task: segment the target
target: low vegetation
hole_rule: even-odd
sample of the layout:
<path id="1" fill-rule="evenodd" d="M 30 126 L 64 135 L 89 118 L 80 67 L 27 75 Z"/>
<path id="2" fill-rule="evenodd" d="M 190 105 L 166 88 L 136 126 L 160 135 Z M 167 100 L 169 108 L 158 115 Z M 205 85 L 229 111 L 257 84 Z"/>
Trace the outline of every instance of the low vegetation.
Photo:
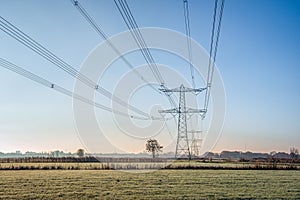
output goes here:
<path id="1" fill-rule="evenodd" d="M 163 169 L 165 170 L 170 169 L 174 170 L 191 169 L 215 169 L 219 170 L 223 169 L 230 170 L 300 170 L 300 163 L 292 162 L 274 162 L 256 161 L 252 162 L 232 161 L 217 160 L 215 161 L 206 161 L 194 160 L 190 161 L 182 160 L 164 160 L 142 159 L 107 159 L 102 162 L 98 160 L 89 158 L 77 158 L 78 163 L 76 160 L 68 160 L 58 159 L 56 163 L 55 160 L 42 160 L 38 159 L 32 160 L 33 162 L 26 162 L 28 161 L 23 159 L 17 160 L 12 159 L 8 160 L 3 160 L 0 163 L 0 170 L 110 170 L 114 169 L 125 170 L 142 170 Z M 20 161 L 22 162 L 15 162 Z"/>
<path id="2" fill-rule="evenodd" d="M 105 199 L 178 199 L 221 198 L 226 199 L 230 198 L 255 199 L 279 199 L 283 198 L 292 199 L 300 199 L 300 171 L 295 171 L 277 170 L 273 171 L 253 170 L 237 170 L 239 171 L 226 170 L 158 170 L 146 173 L 131 173 L 114 170 L 32 170 L 25 171 L 2 170 L 0 173 L 0 199 L 85 199 L 94 198 Z"/>

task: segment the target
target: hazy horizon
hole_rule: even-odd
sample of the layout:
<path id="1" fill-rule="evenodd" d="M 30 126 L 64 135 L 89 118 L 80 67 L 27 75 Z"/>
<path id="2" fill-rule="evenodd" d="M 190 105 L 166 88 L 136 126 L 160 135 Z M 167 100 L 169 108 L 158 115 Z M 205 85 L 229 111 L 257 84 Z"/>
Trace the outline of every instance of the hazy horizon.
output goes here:
<path id="1" fill-rule="evenodd" d="M 62 152 L 66 154 L 72 153 L 70 154 L 76 154 L 77 150 L 81 148 L 79 148 L 74 151 L 69 151 L 67 152 L 60 149 L 54 149 L 47 151 L 34 151 L 30 150 L 22 151 L 18 150 L 3 152 L 0 151 L 0 153 L 8 154 L 11 153 L 15 153 L 19 152 L 24 155 L 25 155 L 26 152 L 33 153 L 44 153 L 49 154 L 56 151 Z M 144 150 L 140 152 L 105 152 L 107 153 L 99 152 L 87 152 L 86 150 L 85 154 L 93 155 L 94 154 L 101 154 L 105 155 L 114 154 L 116 155 L 121 154 L 119 155 L 125 154 L 123 155 L 130 154 L 136 154 L 134 155 L 143 154 L 149 154 L 151 157 L 151 152 L 146 152 L 148 151 Z M 217 151 L 219 152 L 213 151 L 210 152 L 211 153 L 220 154 L 220 153 L 228 151 L 229 152 L 238 152 L 245 153 L 249 152 L 252 153 L 256 153 L 269 154 L 274 152 L 279 153 L 285 153 L 290 154 L 290 149 L 287 151 L 273 151 L 267 152 L 251 151 L 245 150 L 247 151 L 240 150 L 242 151 L 236 150 L 232 150 L 224 149 L 221 151 Z M 173 154 L 176 152 L 172 151 L 168 151 L 168 152 L 163 151 L 158 155 L 163 154 Z M 208 153 L 208 152 L 203 152 L 203 154 Z"/>

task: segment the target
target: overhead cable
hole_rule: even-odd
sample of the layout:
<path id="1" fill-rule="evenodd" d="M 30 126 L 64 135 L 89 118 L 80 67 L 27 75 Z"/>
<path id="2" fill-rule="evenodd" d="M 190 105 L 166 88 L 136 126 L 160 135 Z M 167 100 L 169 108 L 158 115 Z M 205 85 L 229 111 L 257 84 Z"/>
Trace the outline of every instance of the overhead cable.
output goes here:
<path id="1" fill-rule="evenodd" d="M 166 84 L 152 55 L 144 39 L 137 23 L 126 1 L 127 0 L 114 0 L 115 4 L 125 23 L 129 30 L 130 30 L 131 34 L 135 41 L 146 62 L 147 62 L 149 67 L 157 81 L 161 83 L 161 88 L 166 89 L 168 89 L 167 88 Z M 172 96 L 165 93 L 164 93 L 173 107 L 177 106 Z"/>
<path id="2" fill-rule="evenodd" d="M 127 103 L 121 99 L 115 96 L 104 88 L 98 85 L 83 74 L 78 71 L 60 58 L 55 55 L 50 51 L 29 36 L 12 24 L 0 16 L 0 29 L 10 36 L 12 37 L 27 47 L 46 59 L 73 77 L 79 80 L 86 85 L 94 89 L 101 94 L 108 98 L 140 115 L 151 118 L 150 115 L 135 107 Z"/>
<path id="3" fill-rule="evenodd" d="M 25 69 L 14 64 L 4 59 L 0 58 L 0 66 L 1 66 L 9 70 L 29 79 L 44 86 L 52 89 L 63 94 L 81 101 L 82 102 L 89 104 L 103 110 L 119 115 L 136 119 L 143 120 L 149 120 L 149 118 L 145 117 L 141 117 L 136 115 L 130 115 L 130 114 L 118 111 L 111 108 L 103 105 L 99 103 L 93 101 L 64 88 L 45 79 L 29 71 L 25 70 Z M 154 117 L 156 118 L 150 118 L 153 120 L 162 120 L 165 118 L 160 118 Z"/>
<path id="4" fill-rule="evenodd" d="M 113 50 L 125 63 L 130 69 L 132 69 L 135 74 L 150 87 L 154 90 L 159 93 L 161 93 L 161 92 L 144 78 L 134 67 L 125 57 L 125 56 L 121 54 L 121 53 L 113 43 L 109 40 L 107 35 L 106 34 L 92 18 L 81 4 L 76 0 L 71 0 L 72 3 L 77 9 L 80 13 L 86 20 L 97 33 L 99 35 L 104 39 Z"/>
<path id="5" fill-rule="evenodd" d="M 217 28 L 217 32 L 215 35 L 215 30 L 217 13 L 218 5 L 218 0 L 215 0 L 214 8 L 213 21 L 212 31 L 211 36 L 210 51 L 208 65 L 207 85 L 207 88 L 205 96 L 204 106 L 204 110 L 207 110 L 209 102 L 211 89 L 213 78 L 214 71 L 216 59 L 217 52 L 220 34 L 221 27 L 225 0 L 222 0 L 222 1 L 219 13 L 218 24 Z M 215 36 L 216 38 L 216 39 L 214 43 Z"/>
<path id="6" fill-rule="evenodd" d="M 192 64 L 192 55 L 191 42 L 190 27 L 189 10 L 188 2 L 187 0 L 183 0 L 183 8 L 184 12 L 185 26 L 187 40 L 188 54 L 189 63 L 191 79 L 192 81 L 192 86 L 195 90 L 196 85 L 195 85 L 194 68 Z"/>

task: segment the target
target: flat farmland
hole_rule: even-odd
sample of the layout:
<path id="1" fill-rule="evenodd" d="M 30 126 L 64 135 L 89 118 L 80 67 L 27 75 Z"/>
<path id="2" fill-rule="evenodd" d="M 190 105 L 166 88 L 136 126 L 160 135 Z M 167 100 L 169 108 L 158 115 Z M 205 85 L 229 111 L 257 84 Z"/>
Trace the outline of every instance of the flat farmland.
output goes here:
<path id="1" fill-rule="evenodd" d="M 115 170 L 0 170 L 0 199 L 88 199 L 92 198 L 99 199 L 215 199 L 225 199 L 232 198 L 247 199 L 251 198 L 260 199 L 279 199 L 283 198 L 292 199 L 300 199 L 300 171 L 288 170 L 160 170 L 149 172 L 139 172 L 135 171 L 127 172 Z"/>

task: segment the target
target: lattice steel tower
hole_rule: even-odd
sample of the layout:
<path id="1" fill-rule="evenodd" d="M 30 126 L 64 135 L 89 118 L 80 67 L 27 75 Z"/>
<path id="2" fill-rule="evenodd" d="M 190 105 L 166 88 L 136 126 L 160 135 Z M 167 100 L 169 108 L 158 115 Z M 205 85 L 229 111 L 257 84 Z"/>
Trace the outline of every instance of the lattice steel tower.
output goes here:
<path id="1" fill-rule="evenodd" d="M 202 88 L 196 89 L 184 87 L 184 85 L 182 85 L 178 88 L 170 89 L 165 88 L 161 89 L 160 90 L 168 95 L 170 95 L 175 92 L 179 92 L 179 104 L 178 108 L 176 108 L 165 110 L 161 110 L 158 112 L 163 113 L 173 113 L 178 114 L 178 132 L 175 156 L 176 159 L 183 158 L 191 159 L 191 154 L 188 137 L 187 119 L 186 116 L 187 113 L 205 113 L 205 109 L 199 109 L 187 108 L 186 106 L 185 93 L 190 92 L 197 94 L 201 92 L 207 88 Z"/>
<path id="2" fill-rule="evenodd" d="M 190 132 L 192 137 L 191 142 L 191 156 L 194 157 L 198 157 L 200 154 L 200 150 L 202 143 L 202 130 L 200 131 L 190 130 L 192 131 L 188 131 L 189 134 Z"/>

